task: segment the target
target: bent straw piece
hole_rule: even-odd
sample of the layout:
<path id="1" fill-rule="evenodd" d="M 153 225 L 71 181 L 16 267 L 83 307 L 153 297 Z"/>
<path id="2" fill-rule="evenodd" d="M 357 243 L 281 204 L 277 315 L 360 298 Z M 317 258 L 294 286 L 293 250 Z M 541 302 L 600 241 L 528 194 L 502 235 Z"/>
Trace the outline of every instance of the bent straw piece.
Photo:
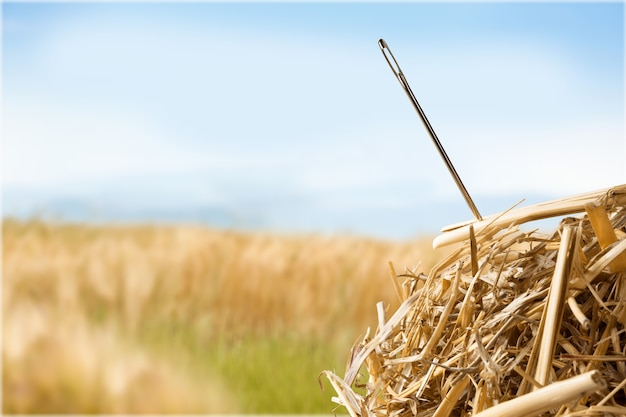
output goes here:
<path id="1" fill-rule="evenodd" d="M 355 410 L 359 410 L 363 407 L 360 407 L 362 401 L 356 397 L 356 395 L 344 381 L 338 376 L 329 371 L 322 371 L 321 375 L 325 375 L 337 393 L 342 404 L 347 409 L 351 417 L 361 417 Z M 319 381 L 321 386 L 321 381 Z"/>
<path id="2" fill-rule="evenodd" d="M 584 211 L 586 204 L 599 200 L 604 200 L 606 204 L 626 204 L 626 185 L 620 185 L 614 187 L 550 201 L 510 210 L 501 214 L 497 214 L 484 217 L 482 221 L 468 221 L 444 227 L 441 234 L 433 240 L 433 247 L 438 248 L 469 239 L 469 224 L 472 224 L 476 235 L 480 234 L 488 225 L 501 228 L 514 224 L 520 224 L 536 220 L 578 213 Z"/>
<path id="3" fill-rule="evenodd" d="M 596 235 L 601 248 L 604 249 L 618 241 L 617 236 L 612 226 L 609 218 L 604 206 L 597 201 L 595 202 L 586 204 L 585 209 L 592 227 Z M 611 262 L 610 267 L 612 273 L 619 272 L 626 270 L 626 253 L 622 253 Z"/>
<path id="4" fill-rule="evenodd" d="M 567 303 L 571 311 L 576 319 L 580 324 L 583 330 L 588 331 L 590 327 L 591 322 L 589 318 L 585 316 L 580 307 L 576 301 L 575 297 L 570 296 L 567 300 Z"/>
<path id="5" fill-rule="evenodd" d="M 612 227 L 610 220 L 604 206 L 597 202 L 591 202 L 585 205 L 585 210 L 587 214 L 593 230 L 596 235 L 601 248 L 604 249 L 611 244 L 618 240 L 615 232 Z"/>
<path id="6" fill-rule="evenodd" d="M 585 280 L 581 280 L 580 277 L 572 281 L 572 286 L 577 288 L 585 286 L 585 281 L 592 283 L 604 269 L 610 265 L 612 261 L 626 251 L 626 239 L 611 245 L 609 250 L 601 258 L 596 260 L 592 265 L 588 267 L 584 275 Z"/>
<path id="7" fill-rule="evenodd" d="M 561 381 L 555 382 L 533 392 L 499 404 L 481 412 L 475 415 L 475 417 L 518 417 L 537 416 L 554 408 L 575 400 L 584 395 L 593 393 L 606 387 L 606 382 L 603 380 L 599 371 L 592 371 Z"/>
<path id="8" fill-rule="evenodd" d="M 624 205 L 626 202 L 626 184 L 621 184 L 615 186 L 561 198 L 517 208 L 512 208 L 500 213 L 485 216 L 483 219 L 486 223 L 500 216 L 506 216 L 512 219 L 520 218 L 520 216 L 529 214 L 532 220 L 556 216 L 573 214 L 584 211 L 584 207 L 587 203 L 602 201 L 605 206 L 618 205 Z M 476 220 L 468 220 L 443 227 L 440 231 L 445 232 L 465 227 L 472 223 L 476 224 Z M 538 215 L 547 217 L 533 218 Z"/>

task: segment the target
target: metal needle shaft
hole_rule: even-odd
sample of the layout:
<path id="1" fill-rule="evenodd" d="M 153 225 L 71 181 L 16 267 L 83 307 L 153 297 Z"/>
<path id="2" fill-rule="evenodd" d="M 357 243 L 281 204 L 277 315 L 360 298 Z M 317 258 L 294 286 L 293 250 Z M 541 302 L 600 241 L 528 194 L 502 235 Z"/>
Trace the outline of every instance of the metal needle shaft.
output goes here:
<path id="1" fill-rule="evenodd" d="M 378 42 L 380 48 L 386 60 L 417 112 L 444 162 L 476 219 L 480 221 L 482 217 L 447 154 L 444 149 L 435 132 L 411 89 L 399 65 L 385 41 L 381 38 Z"/>

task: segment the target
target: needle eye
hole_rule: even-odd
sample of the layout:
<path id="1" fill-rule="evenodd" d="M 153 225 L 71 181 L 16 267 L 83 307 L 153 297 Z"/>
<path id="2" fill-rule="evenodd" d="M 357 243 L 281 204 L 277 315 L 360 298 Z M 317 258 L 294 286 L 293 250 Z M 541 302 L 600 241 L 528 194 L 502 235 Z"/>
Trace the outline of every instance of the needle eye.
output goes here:
<path id="1" fill-rule="evenodd" d="M 380 48 L 387 62 L 391 69 L 394 74 L 399 80 L 402 84 L 402 78 L 403 76 L 402 71 L 397 61 L 388 46 L 384 39 L 380 39 L 378 42 Z"/>

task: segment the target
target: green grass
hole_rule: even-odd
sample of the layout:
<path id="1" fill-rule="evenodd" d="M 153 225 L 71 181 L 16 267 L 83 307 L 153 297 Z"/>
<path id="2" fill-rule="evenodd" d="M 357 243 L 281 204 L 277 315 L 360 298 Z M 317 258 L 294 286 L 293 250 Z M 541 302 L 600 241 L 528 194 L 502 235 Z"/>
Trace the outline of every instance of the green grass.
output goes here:
<path id="1" fill-rule="evenodd" d="M 193 377 L 201 379 L 205 376 L 218 377 L 230 392 L 235 395 L 240 413 L 265 414 L 332 413 L 335 404 L 330 401 L 335 392 L 324 378 L 318 378 L 321 371 L 327 369 L 342 373 L 345 367 L 345 361 L 352 343 L 346 339 L 325 341 L 288 333 L 231 338 L 223 337 L 212 340 L 206 340 L 186 325 L 171 323 L 167 325 L 152 324 L 141 332 L 140 341 L 146 349 L 167 358 Z M 320 386 L 320 380 L 324 386 L 324 391 Z"/>
<path id="2" fill-rule="evenodd" d="M 307 341 L 285 338 L 269 338 L 244 340 L 230 346 L 223 343 L 215 348 L 207 357 L 209 364 L 234 391 L 240 393 L 242 411 L 246 413 L 264 414 L 269 413 L 330 413 L 332 405 L 330 401 L 331 394 L 329 390 L 322 392 L 319 386 L 318 379 L 319 372 L 332 364 L 335 368 L 339 366 L 337 355 L 330 347 L 322 345 L 319 341 Z"/>

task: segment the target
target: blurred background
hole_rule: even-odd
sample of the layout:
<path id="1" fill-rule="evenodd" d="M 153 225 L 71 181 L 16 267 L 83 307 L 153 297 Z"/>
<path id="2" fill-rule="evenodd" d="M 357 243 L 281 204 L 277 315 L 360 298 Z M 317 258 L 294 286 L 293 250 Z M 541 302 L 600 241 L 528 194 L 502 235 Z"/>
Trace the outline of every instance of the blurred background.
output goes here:
<path id="1" fill-rule="evenodd" d="M 600 3 L 215 3 L 2 3 L 3 410 L 4 412 L 201 413 L 332 413 L 330 386 L 322 393 L 316 378 L 322 369 L 342 369 L 352 344 L 376 323 L 375 302 L 384 301 L 392 313 L 396 303 L 387 262 L 393 262 L 397 271 L 426 272 L 445 252 L 430 249 L 431 238 L 443 226 L 473 217 L 376 44 L 385 38 L 482 215 L 503 211 L 523 199 L 529 204 L 624 183 L 626 149 L 624 139 L 624 5 L 618 1 Z"/>

